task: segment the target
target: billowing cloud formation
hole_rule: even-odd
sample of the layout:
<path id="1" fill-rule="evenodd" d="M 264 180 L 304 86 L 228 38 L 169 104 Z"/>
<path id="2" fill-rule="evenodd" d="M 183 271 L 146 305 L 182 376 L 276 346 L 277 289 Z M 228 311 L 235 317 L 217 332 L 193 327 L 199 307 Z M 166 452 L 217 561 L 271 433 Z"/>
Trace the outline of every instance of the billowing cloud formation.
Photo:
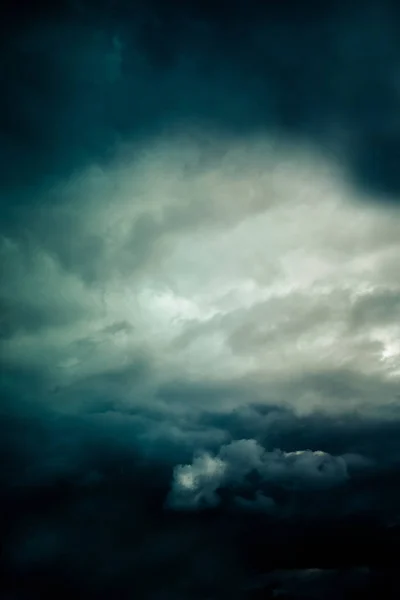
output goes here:
<path id="1" fill-rule="evenodd" d="M 139 427 L 126 414 L 117 419 L 110 414 L 69 417 L 38 411 L 36 406 L 26 405 L 18 416 L 15 409 L 2 414 L 1 457 L 6 468 L 1 471 L 3 511 L 3 576 L 0 589 L 26 599 L 55 593 L 61 584 L 67 592 L 105 599 L 118 590 L 127 599 L 133 590 L 140 597 L 171 595 L 183 599 L 201 593 L 223 598 L 273 597 L 273 591 L 286 590 L 295 598 L 307 593 L 319 599 L 346 590 L 398 590 L 397 571 L 400 442 L 397 422 L 380 422 L 360 416 L 341 418 L 313 415 L 300 417 L 282 410 L 252 407 L 221 416 L 213 415 L 216 427 L 232 436 L 239 427 L 260 437 L 263 431 L 286 451 L 266 453 L 260 445 L 249 439 L 228 444 L 213 451 L 214 440 L 209 439 L 208 457 L 193 462 L 181 475 L 199 475 L 205 500 L 213 498 L 212 485 L 205 491 L 213 475 L 220 479 L 222 462 L 231 487 L 218 488 L 222 501 L 206 511 L 163 508 L 178 455 L 189 464 L 190 456 L 180 444 L 178 453 L 160 439 L 156 455 L 145 457 L 137 432 L 146 428 L 145 420 Z M 298 455 L 293 449 L 302 440 L 305 447 L 326 447 L 330 453 L 307 452 Z M 314 476 L 320 464 L 328 465 L 326 481 Z M 370 461 L 361 461 L 360 452 L 370 457 Z"/>
<path id="2" fill-rule="evenodd" d="M 206 454 L 196 457 L 191 465 L 178 466 L 175 470 L 169 505 L 175 508 L 203 508 L 216 505 L 221 501 L 216 492 L 222 487 L 245 488 L 245 478 L 251 474 L 259 476 L 259 485 L 268 488 L 268 482 L 289 489 L 315 489 L 329 487 L 345 482 L 348 476 L 346 462 L 343 457 L 334 457 L 322 451 L 306 451 L 284 452 L 277 450 L 268 453 L 254 440 L 240 440 L 223 446 L 216 458 Z M 256 499 L 256 504 L 269 510 L 274 510 L 274 501 L 259 493 Z M 239 497 L 239 502 L 245 507 L 249 504 Z"/>
<path id="3" fill-rule="evenodd" d="M 394 403 L 399 373 L 397 256 L 400 250 L 397 233 L 400 221 L 399 209 L 365 204 L 340 178 L 340 168 L 304 149 L 252 138 L 246 142 L 207 139 L 219 151 L 214 155 L 201 137 L 177 137 L 157 141 L 140 160 L 126 154 L 106 170 L 92 169 L 67 185 L 61 182 L 50 194 L 63 200 L 29 215 L 29 230 L 23 218 L 14 234 L 5 233 L 1 239 L 3 319 L 1 349 L 9 368 L 35 370 L 47 390 L 59 390 L 53 402 L 80 406 L 95 394 L 106 394 L 110 401 L 130 407 L 144 401 L 165 406 L 167 397 L 168 410 L 197 410 L 196 402 L 178 390 L 195 385 L 226 386 L 236 381 L 236 394 L 219 403 L 261 402 L 266 393 L 272 403 L 289 403 L 301 412 L 318 408 L 340 412 L 362 406 L 371 411 Z"/>
<path id="4" fill-rule="evenodd" d="M 0 231 L 0 458 L 2 562 L 0 566 L 0 597 L 32 600 L 58 596 L 158 600 L 273 598 L 400 597 L 397 575 L 400 552 L 400 414 L 399 151 L 399 8 L 392 0 L 297 2 L 121 0 L 99 2 L 66 0 L 54 3 L 3 2 L 0 15 L 2 62 L 0 199 L 2 220 Z"/>

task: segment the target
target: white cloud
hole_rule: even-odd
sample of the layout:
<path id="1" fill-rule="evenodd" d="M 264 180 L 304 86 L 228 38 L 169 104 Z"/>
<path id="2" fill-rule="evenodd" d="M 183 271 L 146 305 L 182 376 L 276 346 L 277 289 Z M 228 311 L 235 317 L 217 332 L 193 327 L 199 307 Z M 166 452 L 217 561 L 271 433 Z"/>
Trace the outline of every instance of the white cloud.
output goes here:
<path id="1" fill-rule="evenodd" d="M 208 454 L 204 454 L 195 458 L 192 465 L 184 465 L 176 467 L 174 474 L 173 491 L 169 498 L 169 506 L 176 509 L 183 508 L 198 508 L 214 506 L 220 502 L 216 492 L 224 478 L 225 474 L 226 464 L 218 457 L 213 457 Z"/>

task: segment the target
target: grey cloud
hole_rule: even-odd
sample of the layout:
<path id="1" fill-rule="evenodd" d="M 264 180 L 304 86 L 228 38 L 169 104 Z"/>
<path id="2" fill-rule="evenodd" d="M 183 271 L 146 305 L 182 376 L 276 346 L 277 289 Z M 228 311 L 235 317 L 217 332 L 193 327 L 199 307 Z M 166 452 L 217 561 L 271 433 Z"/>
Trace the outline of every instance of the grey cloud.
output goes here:
<path id="1" fill-rule="evenodd" d="M 26 362 L 48 372 L 58 386 L 136 362 L 138 355 L 146 356 L 155 388 L 168 380 L 206 378 L 222 381 L 250 377 L 278 380 L 304 373 L 336 371 L 379 372 L 384 379 L 396 370 L 395 324 L 387 321 L 384 332 L 378 332 L 371 321 L 354 331 L 356 305 L 373 289 L 388 286 L 397 243 L 386 247 L 382 236 L 377 241 L 374 231 L 375 218 L 391 234 L 393 222 L 399 218 L 395 210 L 362 209 L 342 184 L 314 157 L 280 148 L 275 154 L 268 142 L 220 143 L 226 153 L 213 164 L 197 169 L 197 137 L 180 147 L 179 139 L 167 138 L 154 144 L 140 164 L 116 163 L 105 171 L 88 171 L 81 181 L 72 182 L 60 205 L 31 214 L 31 228 L 26 236 L 6 234 L 3 241 L 3 255 L 9 264 L 3 277 L 4 303 L 8 308 L 2 344 L 9 363 Z M 253 158 L 257 166 L 263 151 L 270 166 L 253 181 L 253 169 L 245 166 Z M 118 321 L 130 324 L 123 334 L 113 335 L 108 328 Z M 304 202 L 296 194 L 297 182 L 308 174 Z M 192 174 L 181 177 L 186 161 L 195 165 Z M 288 159 L 275 174 L 279 151 Z M 317 192 L 322 181 L 328 193 L 322 202 Z M 319 398 L 313 393 L 303 404 L 318 404 Z M 265 203 L 253 202 L 252 195 L 265 197 Z M 349 224 L 354 217 L 359 225 L 355 231 Z M 234 178 L 229 175 L 230 168 L 237 171 Z M 100 245 L 90 246 L 95 237 Z M 66 232 L 61 228 L 66 217 Z"/>
<path id="2" fill-rule="evenodd" d="M 175 468 L 171 492 L 168 499 L 168 505 L 173 508 L 201 509 L 217 505 L 221 501 L 217 492 L 223 488 L 236 487 L 246 487 L 244 479 L 254 471 L 260 478 L 259 484 L 267 489 L 269 483 L 290 490 L 327 488 L 345 483 L 348 477 L 346 458 L 332 456 L 324 452 L 307 450 L 291 452 L 284 452 L 278 449 L 268 453 L 254 440 L 239 440 L 222 447 L 216 457 L 206 454 L 195 457 L 192 465 L 182 465 Z M 264 505 L 270 510 L 273 503 L 264 498 L 262 494 L 256 497 L 253 504 Z M 245 501 L 238 504 L 244 507 L 250 503 Z"/>
<path id="3" fill-rule="evenodd" d="M 400 299 L 399 290 L 388 288 L 381 289 L 377 288 L 358 300 L 352 308 L 351 319 L 352 325 L 356 328 L 362 328 L 366 323 L 378 326 L 384 326 L 398 321 L 400 314 Z"/>

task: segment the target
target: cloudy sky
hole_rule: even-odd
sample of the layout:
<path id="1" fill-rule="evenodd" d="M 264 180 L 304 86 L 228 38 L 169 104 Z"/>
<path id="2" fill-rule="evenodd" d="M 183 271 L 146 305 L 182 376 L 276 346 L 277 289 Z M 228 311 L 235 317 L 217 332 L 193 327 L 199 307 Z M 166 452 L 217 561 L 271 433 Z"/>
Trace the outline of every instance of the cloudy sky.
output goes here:
<path id="1" fill-rule="evenodd" d="M 0 434 L 3 559 L 1 597 L 7 600 L 71 597 L 165 600 L 399 598 L 400 586 L 397 573 L 400 542 L 400 16 L 398 5 L 390 0 L 245 2 L 158 0 L 67 0 L 59 2 L 5 2 L 1 10 L 1 133 L 0 326 L 1 388 Z"/>

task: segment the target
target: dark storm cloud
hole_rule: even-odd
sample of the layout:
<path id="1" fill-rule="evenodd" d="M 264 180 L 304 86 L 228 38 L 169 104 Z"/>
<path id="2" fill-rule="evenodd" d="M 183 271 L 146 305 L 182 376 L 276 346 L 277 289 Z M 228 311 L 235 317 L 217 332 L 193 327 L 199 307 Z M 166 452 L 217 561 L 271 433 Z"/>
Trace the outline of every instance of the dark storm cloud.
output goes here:
<path id="1" fill-rule="evenodd" d="M 316 412 L 302 417 L 297 416 L 290 410 L 263 404 L 243 407 L 235 410 L 200 416 L 202 421 L 228 432 L 231 442 L 218 448 L 212 443 L 203 446 L 204 453 L 195 455 L 193 462 L 176 468 L 169 500 L 171 506 L 178 509 L 201 509 L 218 505 L 222 502 L 236 502 L 242 509 L 264 511 L 268 514 L 300 514 L 315 518 L 319 515 L 356 515 L 365 514 L 386 515 L 388 523 L 397 519 L 397 495 L 393 494 L 400 457 L 398 437 L 399 422 L 397 414 L 381 419 L 357 413 L 334 416 Z"/>
<path id="2" fill-rule="evenodd" d="M 4 488 L 3 501 L 3 540 L 5 544 L 4 559 L 7 569 L 1 588 L 15 590 L 22 597 L 39 597 L 63 587 L 62 594 L 85 593 L 97 598 L 105 598 L 117 592 L 125 599 L 135 593 L 141 597 L 155 597 L 159 594 L 171 594 L 178 597 L 193 593 L 197 586 L 202 589 L 219 590 L 232 560 L 223 547 L 228 534 L 223 524 L 212 534 L 214 550 L 211 556 L 209 548 L 211 528 L 204 532 L 195 520 L 187 521 L 167 517 L 160 507 L 167 489 L 168 466 L 148 463 L 136 453 L 131 443 L 129 448 L 115 438 L 93 427 L 93 423 L 42 414 L 40 418 L 12 417 L 2 426 L 12 427 L 10 435 L 2 438 L 2 450 L 20 458 Z"/>
<path id="3" fill-rule="evenodd" d="M 138 140 L 181 122 L 203 122 L 224 130 L 247 134 L 252 131 L 277 131 L 292 136 L 304 137 L 337 151 L 355 177 L 368 191 L 370 187 L 395 195 L 400 185 L 396 160 L 399 148 L 399 17 L 397 4 L 388 0 L 345 3 L 331 0 L 323 4 L 311 1 L 274 3 L 244 2 L 162 2 L 64 3 L 59 9 L 11 6 L 4 8 L 3 67 L 2 145 L 6 150 L 2 164 L 2 182 L 19 186 L 37 181 L 41 185 L 94 161 L 106 159 L 119 140 Z M 17 206 L 23 197 L 15 195 L 14 202 Z"/>
<path id="4" fill-rule="evenodd" d="M 367 585 L 397 590 L 398 583 L 387 569 L 395 563 L 399 540 L 396 518 L 398 503 L 398 477 L 390 466 L 396 455 L 391 450 L 387 465 L 381 457 L 378 469 L 348 463 L 349 479 L 337 489 L 315 491 L 297 489 L 287 492 L 271 480 L 268 492 L 274 494 L 274 503 L 260 492 L 260 481 L 255 477 L 248 478 L 236 505 L 230 505 L 222 492 L 222 504 L 208 513 L 189 513 L 162 509 L 168 493 L 175 458 L 164 453 L 163 460 L 146 459 L 136 441 L 136 431 L 129 417 L 103 425 L 93 417 L 62 417 L 49 411 L 31 412 L 26 407 L 17 414 L 15 407 L 2 414 L 1 453 L 9 469 L 2 472 L 3 506 L 3 567 L 7 568 L 1 585 L 23 598 L 34 598 L 53 593 L 63 585 L 65 594 L 84 593 L 97 598 L 106 598 L 118 591 L 120 597 L 170 598 L 205 597 L 225 598 L 270 597 L 279 590 L 294 598 L 308 597 L 325 598 L 328 588 L 333 591 L 360 589 L 366 591 Z M 243 410 L 243 416 L 236 413 L 237 420 L 246 422 L 246 412 L 253 411 L 260 419 L 275 414 L 275 425 L 271 416 L 270 431 L 281 432 L 281 445 L 289 449 L 290 431 L 302 430 L 305 441 L 323 446 L 327 429 L 344 449 L 362 448 L 367 455 L 375 456 L 374 447 L 395 436 L 395 424 L 373 421 L 363 426 L 361 416 L 338 420 L 315 416 L 301 419 L 288 412 L 280 424 L 276 409 L 264 407 Z M 238 452 L 232 443 L 234 466 L 243 474 L 250 458 L 258 454 Z M 365 444 L 352 445 L 349 430 L 358 432 Z"/>

